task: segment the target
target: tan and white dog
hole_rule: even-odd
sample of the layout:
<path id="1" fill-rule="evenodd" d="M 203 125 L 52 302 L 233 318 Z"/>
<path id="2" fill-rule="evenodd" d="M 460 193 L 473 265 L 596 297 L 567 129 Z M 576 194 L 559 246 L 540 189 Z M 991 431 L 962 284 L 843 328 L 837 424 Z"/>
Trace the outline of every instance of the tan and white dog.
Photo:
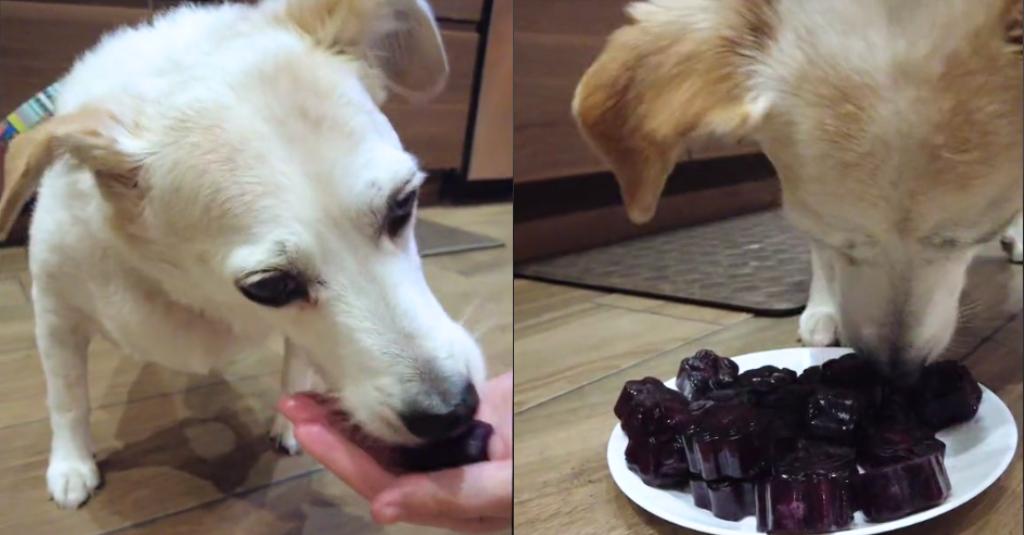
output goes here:
<path id="1" fill-rule="evenodd" d="M 101 481 L 90 444 L 86 351 L 91 337 L 103 335 L 134 356 L 184 370 L 203 372 L 278 333 L 287 338 L 283 387 L 287 391 L 319 388 L 336 393 L 355 422 L 372 436 L 396 444 L 412 444 L 447 432 L 473 416 L 485 365 L 473 338 L 446 314 L 425 282 L 412 230 L 417 190 L 424 176 L 379 108 L 389 92 L 417 98 L 435 94 L 447 79 L 447 60 L 431 10 L 423 0 L 267 0 L 257 5 L 187 6 L 159 16 L 152 23 L 115 31 L 81 57 L 63 81 L 55 117 L 12 141 L 5 164 L 8 186 L 0 206 L 0 229 L 6 234 L 20 204 L 40 185 L 29 245 L 38 346 L 46 375 L 53 438 L 46 483 L 58 506 L 78 507 Z M 272 434 L 292 453 L 298 449 L 286 420 L 277 419 Z"/>
<path id="2" fill-rule="evenodd" d="M 1008 27 L 1021 11 L 1017 0 L 650 0 L 629 5 L 630 24 L 616 31 L 578 86 L 572 109 L 585 136 L 614 169 L 630 219 L 638 223 L 651 219 L 668 173 L 687 139 L 696 135 L 748 136 L 757 140 L 780 174 L 787 217 L 812 240 L 813 277 L 808 305 L 800 320 L 799 335 L 809 345 L 827 345 L 839 340 L 873 356 L 894 373 L 911 373 L 948 346 L 958 319 L 958 304 L 968 265 L 978 246 L 1004 235 L 1004 246 L 1018 263 L 1022 253 L 1022 64 L 1019 46 L 1007 44 Z"/>

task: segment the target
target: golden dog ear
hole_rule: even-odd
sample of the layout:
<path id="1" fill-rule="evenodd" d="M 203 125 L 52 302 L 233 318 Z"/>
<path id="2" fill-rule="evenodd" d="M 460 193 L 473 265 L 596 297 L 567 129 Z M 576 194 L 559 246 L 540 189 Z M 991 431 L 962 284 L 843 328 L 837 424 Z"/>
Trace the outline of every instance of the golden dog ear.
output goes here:
<path id="1" fill-rule="evenodd" d="M 4 163 L 3 190 L 0 196 L 0 240 L 6 239 L 18 215 L 37 188 L 43 173 L 60 154 L 69 154 L 91 169 L 105 192 L 134 188 L 139 164 L 138 159 L 125 150 L 124 127 L 107 109 L 89 107 L 73 113 L 56 116 L 13 138 L 7 149 Z"/>
<path id="2" fill-rule="evenodd" d="M 447 80 L 449 70 L 446 54 L 432 10 L 425 0 L 284 0 L 282 13 L 286 21 L 298 28 L 320 46 L 352 54 L 364 60 L 382 72 L 390 89 L 413 101 L 433 97 L 442 89 Z"/>
<path id="3" fill-rule="evenodd" d="M 627 8 L 633 22 L 615 32 L 600 55 L 580 81 L 573 102 L 573 113 L 584 136 L 595 150 L 607 161 L 616 177 L 629 218 L 635 223 L 648 222 L 653 216 L 668 174 L 676 162 L 686 138 L 699 134 L 742 135 L 755 125 L 766 110 L 765 100 L 752 97 L 742 69 L 770 31 L 766 2 L 719 2 L 722 13 L 694 14 L 701 22 L 662 3 L 636 3 Z"/>

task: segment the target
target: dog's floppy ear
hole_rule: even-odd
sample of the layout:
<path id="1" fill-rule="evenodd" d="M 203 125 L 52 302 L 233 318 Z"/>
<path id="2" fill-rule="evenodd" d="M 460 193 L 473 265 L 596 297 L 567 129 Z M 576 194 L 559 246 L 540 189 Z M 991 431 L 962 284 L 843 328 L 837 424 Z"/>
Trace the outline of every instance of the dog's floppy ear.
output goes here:
<path id="1" fill-rule="evenodd" d="M 431 9 L 425 0 L 284 0 L 277 5 L 286 20 L 311 37 L 318 45 L 358 56 L 382 72 L 390 89 L 412 100 L 426 99 L 436 95 L 446 83 L 449 69 L 443 43 Z"/>
<path id="2" fill-rule="evenodd" d="M 767 110 L 767 99 L 753 97 L 744 78 L 744 68 L 770 31 L 769 2 L 694 2 L 690 7 L 655 1 L 631 4 L 627 10 L 633 22 L 615 32 L 577 87 L 572 111 L 585 138 L 610 165 L 618 181 L 629 218 L 635 223 L 648 222 L 653 216 L 668 174 L 677 160 L 686 137 L 702 134 L 741 136 L 749 131 Z M 688 13 L 699 7 L 702 13 Z"/>
<path id="3" fill-rule="evenodd" d="M 35 191 L 43 172 L 60 154 L 69 154 L 92 170 L 105 194 L 135 189 L 140 160 L 130 151 L 131 137 L 123 125 L 108 109 L 89 107 L 76 112 L 56 116 L 13 138 L 7 150 L 4 165 L 3 193 L 0 197 L 0 240 L 6 239 L 20 211 Z"/>

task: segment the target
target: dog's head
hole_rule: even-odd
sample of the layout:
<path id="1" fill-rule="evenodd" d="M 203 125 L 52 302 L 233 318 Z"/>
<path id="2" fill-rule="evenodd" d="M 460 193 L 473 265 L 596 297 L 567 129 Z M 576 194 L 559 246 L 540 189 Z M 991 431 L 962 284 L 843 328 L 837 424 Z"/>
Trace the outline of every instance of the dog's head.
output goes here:
<path id="1" fill-rule="evenodd" d="M 473 417 L 484 372 L 482 354 L 470 334 L 447 315 L 426 284 L 413 234 L 418 190 L 425 177 L 378 106 L 389 89 L 414 97 L 435 93 L 447 76 L 447 62 L 432 13 L 423 0 L 283 0 L 240 11 L 244 16 L 225 25 L 223 38 L 191 58 L 184 52 L 176 79 L 193 81 L 157 91 L 158 101 L 127 94 L 120 102 L 98 102 L 55 118 L 15 141 L 8 159 L 8 176 L 22 176 L 62 155 L 81 180 L 94 179 L 103 198 L 108 228 L 128 254 L 175 300 L 242 329 L 281 333 L 309 355 L 356 424 L 381 440 L 407 444 L 445 434 Z"/>
<path id="2" fill-rule="evenodd" d="M 945 349 L 954 330 L 966 268 L 977 246 L 996 237 L 1021 209 L 1021 60 L 1004 39 L 1020 0 L 865 2 L 830 0 L 651 0 L 628 7 L 633 23 L 617 31 L 578 85 L 573 108 L 583 134 L 615 172 L 630 219 L 639 223 L 651 219 L 666 178 L 686 140 L 698 135 L 749 136 L 758 140 L 780 174 L 786 211 L 794 223 L 810 235 L 833 271 L 843 339 L 858 349 L 901 365 L 925 362 Z"/>

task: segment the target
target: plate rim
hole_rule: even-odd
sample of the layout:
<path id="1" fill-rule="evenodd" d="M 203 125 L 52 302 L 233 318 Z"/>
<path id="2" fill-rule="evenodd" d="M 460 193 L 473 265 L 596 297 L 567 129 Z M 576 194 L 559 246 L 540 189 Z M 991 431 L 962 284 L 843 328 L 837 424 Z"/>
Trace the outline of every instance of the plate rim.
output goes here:
<path id="1" fill-rule="evenodd" d="M 872 535 L 909 527 L 942 515 L 951 511 L 972 500 L 988 489 L 1000 478 L 1004 475 L 1015 457 L 1019 444 L 1019 430 L 1012 413 L 1002 399 L 986 386 L 979 382 L 983 393 L 983 401 L 987 396 L 998 402 L 996 407 L 1013 426 L 1013 445 L 999 462 L 999 470 L 995 470 L 978 485 L 975 492 L 966 494 L 954 500 L 949 500 L 938 506 L 891 521 L 832 532 L 841 535 Z M 634 504 L 652 515 L 670 524 L 712 535 L 758 535 L 764 532 L 750 531 L 740 528 L 720 528 L 703 524 L 692 523 L 684 519 L 680 521 L 669 519 L 654 511 L 648 505 L 634 498 L 624 487 L 617 476 L 617 469 L 613 466 L 621 453 L 613 449 L 613 443 L 617 434 L 622 433 L 620 422 L 616 422 L 609 437 L 606 449 L 606 458 L 609 472 L 618 490 Z M 844 347 L 792 347 L 740 354 L 730 358 L 738 359 L 744 357 L 759 356 L 766 357 L 773 353 L 791 353 L 795 351 L 806 352 L 810 357 L 817 353 L 825 353 L 834 358 L 854 351 Z M 666 385 L 674 379 L 666 379 Z"/>

